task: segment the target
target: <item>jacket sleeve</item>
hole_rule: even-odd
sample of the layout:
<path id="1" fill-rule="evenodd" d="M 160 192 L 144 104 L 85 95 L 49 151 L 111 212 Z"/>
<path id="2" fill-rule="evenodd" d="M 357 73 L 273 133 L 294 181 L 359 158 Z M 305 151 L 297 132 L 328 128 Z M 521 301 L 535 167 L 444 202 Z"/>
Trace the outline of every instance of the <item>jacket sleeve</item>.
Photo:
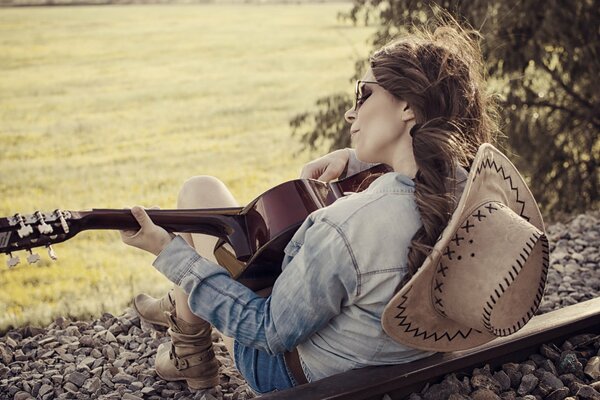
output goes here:
<path id="1" fill-rule="evenodd" d="M 305 243 L 299 247 L 276 281 L 271 294 L 268 298 L 262 298 L 240 283 L 231 278 L 223 267 L 201 256 L 179 236 L 163 249 L 153 264 L 164 275 L 180 287 L 189 295 L 188 304 L 194 314 L 214 325 L 219 331 L 245 345 L 275 354 L 290 350 L 316 332 L 341 310 L 355 292 L 357 281 L 349 250 L 344 239 L 335 227 L 326 222 L 316 222 L 305 231 Z"/>

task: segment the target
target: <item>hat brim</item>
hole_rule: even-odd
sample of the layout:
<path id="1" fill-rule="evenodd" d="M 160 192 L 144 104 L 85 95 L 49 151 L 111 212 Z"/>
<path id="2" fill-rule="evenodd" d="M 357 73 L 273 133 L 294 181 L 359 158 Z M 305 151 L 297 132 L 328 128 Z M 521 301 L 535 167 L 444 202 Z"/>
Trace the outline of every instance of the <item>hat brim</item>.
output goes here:
<path id="1" fill-rule="evenodd" d="M 431 295 L 433 279 L 443 251 L 467 213 L 473 206 L 484 201 L 498 201 L 506 205 L 541 231 L 544 231 L 543 221 L 537 204 L 521 175 L 507 157 L 489 143 L 485 143 L 479 148 L 473 163 L 464 189 L 456 209 L 430 254 L 415 274 L 394 296 L 386 306 L 382 315 L 382 324 L 384 331 L 398 342 L 419 349 L 434 351 L 454 351 L 468 349 L 488 342 L 497 337 L 491 333 L 465 326 L 439 313 L 434 306 Z M 484 169 L 489 169 L 495 173 L 496 179 L 477 179 Z M 485 193 L 484 198 L 479 193 Z"/>

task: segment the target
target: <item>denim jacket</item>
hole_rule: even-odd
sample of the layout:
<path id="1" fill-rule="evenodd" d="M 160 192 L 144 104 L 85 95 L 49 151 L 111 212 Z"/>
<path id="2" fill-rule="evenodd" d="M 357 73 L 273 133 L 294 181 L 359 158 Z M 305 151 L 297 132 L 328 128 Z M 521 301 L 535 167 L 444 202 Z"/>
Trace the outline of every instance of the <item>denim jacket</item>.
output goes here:
<path id="1" fill-rule="evenodd" d="M 400 364 L 428 356 L 434 353 L 408 347 L 396 342 L 382 330 L 381 314 L 407 270 L 407 254 L 411 239 L 422 223 L 414 200 L 414 182 L 405 175 L 391 171 L 374 180 L 366 190 L 337 199 L 334 203 L 311 213 L 299 228 L 285 248 L 281 274 L 276 281 L 270 296 L 264 299 L 230 277 L 225 269 L 200 255 L 179 236 L 166 246 L 153 263 L 158 270 L 189 294 L 188 304 L 193 313 L 213 324 L 219 331 L 245 345 L 275 354 L 297 347 L 302 367 L 309 382 L 348 370 L 373 365 Z"/>

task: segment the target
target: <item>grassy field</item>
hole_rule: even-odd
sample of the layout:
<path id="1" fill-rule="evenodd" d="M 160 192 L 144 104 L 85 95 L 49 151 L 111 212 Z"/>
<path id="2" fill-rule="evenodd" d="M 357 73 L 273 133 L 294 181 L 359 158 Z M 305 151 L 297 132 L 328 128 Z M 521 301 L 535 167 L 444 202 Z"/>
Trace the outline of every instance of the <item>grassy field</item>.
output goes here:
<path id="1" fill-rule="evenodd" d="M 350 80 L 356 59 L 367 56 L 369 49 L 366 39 L 374 30 L 337 21 L 336 14 L 352 6 L 347 3 L 296 5 L 215 5 L 68 7 L 0 9 L 0 216 L 57 209 L 120 208 L 136 204 L 174 208 L 179 187 L 190 176 L 204 174 L 217 176 L 229 186 L 239 202 L 243 205 L 270 187 L 297 176 L 310 155 L 292 156 L 301 146 L 290 134 L 287 121 L 297 113 L 312 108 L 315 98 L 334 92 L 353 92 Z M 0 331 L 12 326 L 49 324 L 58 314 L 86 320 L 105 312 L 120 313 L 136 293 L 147 292 L 159 297 L 171 284 L 151 266 L 153 256 L 122 244 L 117 231 L 88 231 L 65 243 L 54 246 L 60 260 L 52 263 L 41 249 L 42 262 L 28 266 L 21 251 L 22 264 L 10 271 L 5 265 L 6 256 L 0 256 Z"/>

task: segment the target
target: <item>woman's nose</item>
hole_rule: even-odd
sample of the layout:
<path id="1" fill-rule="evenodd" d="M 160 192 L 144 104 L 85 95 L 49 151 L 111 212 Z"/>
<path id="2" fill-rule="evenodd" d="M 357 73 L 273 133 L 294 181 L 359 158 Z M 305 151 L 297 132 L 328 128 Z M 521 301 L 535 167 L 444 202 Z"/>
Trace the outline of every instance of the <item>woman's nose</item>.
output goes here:
<path id="1" fill-rule="evenodd" d="M 345 112 L 344 117 L 347 122 L 351 123 L 355 120 L 356 116 L 356 112 L 355 112 L 353 107 Z"/>

